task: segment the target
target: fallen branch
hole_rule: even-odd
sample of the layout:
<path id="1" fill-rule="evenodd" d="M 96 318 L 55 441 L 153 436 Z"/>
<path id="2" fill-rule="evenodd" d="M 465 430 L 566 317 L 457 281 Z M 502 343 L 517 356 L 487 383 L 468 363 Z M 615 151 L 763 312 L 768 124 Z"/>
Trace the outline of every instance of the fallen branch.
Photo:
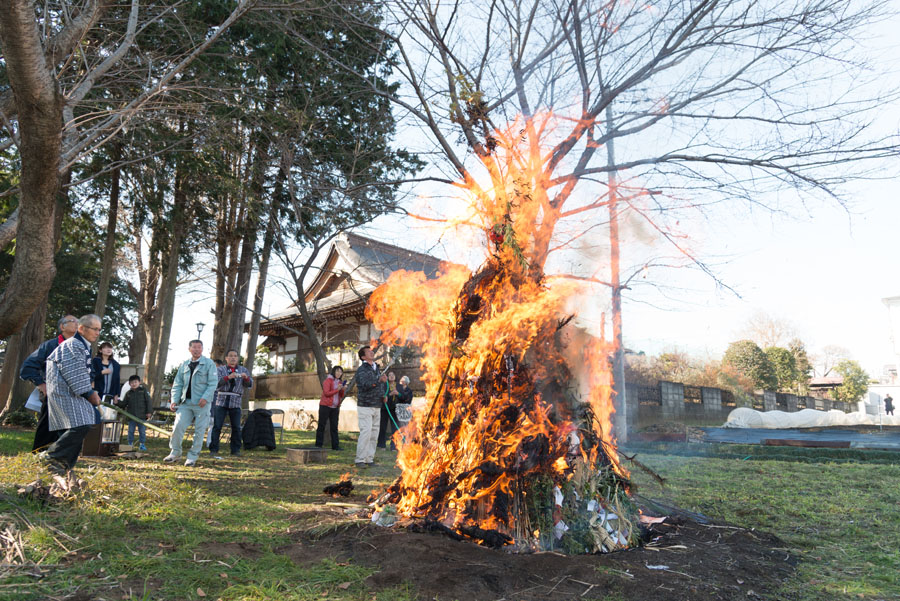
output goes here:
<path id="1" fill-rule="evenodd" d="M 636 459 L 636 454 L 630 457 L 621 450 L 617 449 L 620 455 L 634 465 L 652 477 L 662 486 L 666 486 L 666 480 L 661 476 L 650 468 Z"/>

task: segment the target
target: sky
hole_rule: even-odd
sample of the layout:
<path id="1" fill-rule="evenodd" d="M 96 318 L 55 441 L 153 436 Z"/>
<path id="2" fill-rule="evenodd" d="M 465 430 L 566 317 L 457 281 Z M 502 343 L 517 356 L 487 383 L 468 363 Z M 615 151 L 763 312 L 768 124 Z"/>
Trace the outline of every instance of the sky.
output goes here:
<path id="1" fill-rule="evenodd" d="M 687 233 L 726 290 L 707 275 L 688 269 L 654 272 L 649 279 L 662 285 L 661 290 L 640 281 L 625 293 L 623 303 L 623 333 L 626 348 L 651 354 L 678 349 L 702 359 L 719 359 L 729 343 L 742 338 L 749 318 L 759 311 L 791 325 L 814 356 L 826 345 L 842 346 L 875 377 L 885 364 L 899 362 L 892 346 L 888 312 L 881 298 L 900 295 L 900 171 L 895 165 L 875 174 L 880 179 L 850 183 L 845 189 L 850 204 L 849 208 L 824 198 L 786 214 L 724 208 L 711 219 L 683 224 Z M 187 357 L 187 342 L 196 336 L 196 321 L 207 323 L 201 337 L 208 349 L 212 339 L 212 274 L 208 285 L 194 286 L 179 292 L 169 356 L 170 367 Z M 460 259 L 433 244 L 434 236 L 416 223 L 396 216 L 382 217 L 360 233 L 441 258 Z M 900 30 L 900 16 L 874 27 L 869 45 L 878 51 L 877 61 L 889 72 L 900 72 L 900 47 L 893 32 Z M 886 106 L 877 124 L 887 135 L 900 133 L 900 105 Z M 268 287 L 264 313 L 275 312 L 290 304 L 289 298 L 274 281 Z M 586 304 L 604 310 L 608 300 L 599 296 Z M 629 247 L 624 243 L 623 264 L 629 261 Z"/>
<path id="2" fill-rule="evenodd" d="M 727 258 L 715 269 L 721 280 L 733 288 L 734 292 L 719 290 L 708 280 L 704 289 L 702 278 L 691 277 L 695 290 L 686 294 L 688 302 L 667 304 L 666 310 L 641 305 L 638 298 L 626 298 L 623 310 L 626 347 L 652 354 L 676 348 L 701 357 L 720 357 L 729 342 L 745 337 L 748 320 L 758 311 L 792 325 L 813 355 L 827 345 L 842 346 L 873 375 L 880 373 L 883 365 L 895 362 L 887 309 L 880 299 L 900 294 L 898 227 L 900 223 L 900 200 L 896 197 L 900 178 L 877 185 L 860 185 L 867 193 L 851 213 L 835 206 L 821 208 L 805 218 L 787 220 L 762 214 L 739 225 L 708 232 L 708 248 Z"/>

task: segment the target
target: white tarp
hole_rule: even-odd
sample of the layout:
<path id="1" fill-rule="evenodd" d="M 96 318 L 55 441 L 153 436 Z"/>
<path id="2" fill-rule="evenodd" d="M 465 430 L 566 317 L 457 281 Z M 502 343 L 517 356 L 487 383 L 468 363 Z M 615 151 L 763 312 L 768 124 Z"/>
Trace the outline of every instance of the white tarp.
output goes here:
<path id="1" fill-rule="evenodd" d="M 882 410 L 874 414 L 864 410 L 860 412 L 848 413 L 838 410 L 822 411 L 811 409 L 805 409 L 791 413 L 780 411 L 761 412 L 750 408 L 737 408 L 730 413 L 724 427 L 776 429 L 837 426 L 870 425 L 900 426 L 900 415 L 884 415 Z"/>

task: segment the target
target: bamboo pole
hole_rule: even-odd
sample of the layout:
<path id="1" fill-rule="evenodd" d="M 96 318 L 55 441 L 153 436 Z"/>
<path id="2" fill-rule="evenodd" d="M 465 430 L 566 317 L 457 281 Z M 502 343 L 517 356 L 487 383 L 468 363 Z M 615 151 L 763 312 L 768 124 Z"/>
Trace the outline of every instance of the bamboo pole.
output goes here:
<path id="1" fill-rule="evenodd" d="M 102 406 L 110 408 L 132 420 L 166 436 L 167 438 L 171 437 L 172 433 L 164 429 L 139 418 L 114 405 L 105 403 L 101 403 Z"/>

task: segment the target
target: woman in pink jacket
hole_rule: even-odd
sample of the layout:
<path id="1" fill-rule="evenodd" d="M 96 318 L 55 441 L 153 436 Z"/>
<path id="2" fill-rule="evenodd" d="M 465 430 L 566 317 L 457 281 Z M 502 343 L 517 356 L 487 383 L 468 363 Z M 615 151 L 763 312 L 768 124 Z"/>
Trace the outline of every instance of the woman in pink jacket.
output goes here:
<path id="1" fill-rule="evenodd" d="M 340 406 L 346 391 L 346 382 L 342 380 L 343 370 L 341 366 L 334 366 L 322 385 L 324 390 L 320 400 L 315 447 L 323 448 L 326 422 L 330 423 L 330 433 L 332 449 L 336 451 L 340 450 L 338 436 L 338 427 Z"/>

